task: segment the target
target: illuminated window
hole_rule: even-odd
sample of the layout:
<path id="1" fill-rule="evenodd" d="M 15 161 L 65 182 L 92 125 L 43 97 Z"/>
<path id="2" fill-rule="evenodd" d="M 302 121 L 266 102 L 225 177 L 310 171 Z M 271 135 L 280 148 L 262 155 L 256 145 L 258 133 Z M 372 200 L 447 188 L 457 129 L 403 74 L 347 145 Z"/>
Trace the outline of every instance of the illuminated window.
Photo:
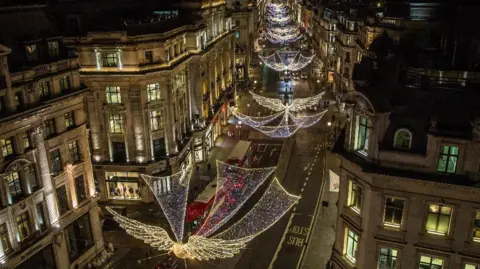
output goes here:
<path id="1" fill-rule="evenodd" d="M 72 127 L 74 127 L 75 123 L 74 125 L 74 116 L 73 111 L 71 111 L 64 114 L 65 125 L 66 129 L 68 129 Z"/>
<path id="2" fill-rule="evenodd" d="M 357 183 L 351 180 L 349 180 L 349 190 L 348 197 L 347 206 L 351 207 L 355 212 L 360 213 L 361 209 L 362 199 L 362 187 Z"/>
<path id="3" fill-rule="evenodd" d="M 459 148 L 455 146 L 451 146 L 447 145 L 441 147 L 441 150 L 438 163 L 437 171 L 443 173 L 452 173 L 452 174 L 456 172 L 457 163 L 459 155 Z"/>
<path id="4" fill-rule="evenodd" d="M 480 211 L 478 208 L 476 211 L 476 214 L 473 226 L 473 241 L 478 242 L 480 242 Z"/>
<path id="5" fill-rule="evenodd" d="M 103 57 L 103 67 L 117 67 L 118 65 L 118 57 L 116 52 L 112 53 L 106 53 L 102 55 Z"/>
<path id="6" fill-rule="evenodd" d="M 56 130 L 55 121 L 53 118 L 45 121 L 44 124 L 45 137 L 49 137 L 54 135 L 56 134 Z"/>
<path id="7" fill-rule="evenodd" d="M 411 145 L 412 135 L 410 131 L 406 129 L 400 129 L 395 132 L 394 141 L 394 148 L 401 149 L 410 149 L 411 147 Z"/>
<path id="8" fill-rule="evenodd" d="M 443 205 L 433 204 L 429 204 L 429 210 L 427 219 L 426 228 L 427 232 L 434 234 L 441 235 L 447 235 L 449 231 L 452 213 L 452 207 Z"/>
<path id="9" fill-rule="evenodd" d="M 28 132 L 24 132 L 22 135 L 22 139 L 24 147 L 24 149 L 26 149 L 30 148 L 31 145 L 30 140 L 30 136 Z"/>
<path id="10" fill-rule="evenodd" d="M 156 111 L 156 110 L 154 111 L 150 111 L 150 126 L 152 130 L 156 130 L 163 129 L 163 119 L 161 111 Z"/>
<path id="11" fill-rule="evenodd" d="M 118 114 L 111 114 L 109 119 L 110 127 L 110 133 L 115 134 L 122 134 L 123 132 L 123 119 L 122 115 Z"/>
<path id="12" fill-rule="evenodd" d="M 161 98 L 160 88 L 160 84 L 158 83 L 153 83 L 155 84 L 151 84 L 147 85 L 147 91 L 148 99 L 149 103 L 151 101 L 160 100 Z"/>
<path id="13" fill-rule="evenodd" d="M 68 211 L 69 211 L 69 204 L 68 199 L 66 186 L 64 184 L 56 189 L 57 199 L 58 209 L 60 213 L 60 215 L 62 215 Z"/>
<path id="14" fill-rule="evenodd" d="M 37 89 L 39 96 L 41 100 L 45 100 L 49 98 L 51 94 L 50 91 L 50 85 L 48 81 L 44 81 L 36 84 Z"/>
<path id="15" fill-rule="evenodd" d="M 378 265 L 378 269 L 396 269 L 396 265 L 398 250 L 392 248 L 388 248 L 382 247 L 379 251 Z"/>
<path id="16" fill-rule="evenodd" d="M 29 45 L 25 46 L 26 56 L 28 61 L 34 61 L 38 59 L 38 55 L 37 46 L 34 44 Z"/>
<path id="17" fill-rule="evenodd" d="M 443 266 L 444 262 L 442 259 L 424 255 L 423 254 L 420 258 L 420 260 L 419 269 L 441 269 L 445 268 Z"/>
<path id="18" fill-rule="evenodd" d="M 68 76 L 64 76 L 59 79 L 60 89 L 61 93 L 62 92 L 70 90 L 70 77 Z"/>
<path id="19" fill-rule="evenodd" d="M 345 231 L 345 235 L 344 252 L 345 257 L 349 259 L 352 263 L 356 263 L 356 255 L 358 247 L 359 236 L 353 231 L 346 227 Z"/>
<path id="20" fill-rule="evenodd" d="M 0 225 L 0 238 L 1 244 L 4 254 L 7 254 L 11 252 L 12 250 L 11 244 L 10 243 L 7 225 L 8 224 L 4 223 Z"/>
<path id="21" fill-rule="evenodd" d="M 368 119 L 365 117 L 361 116 L 357 116 L 357 125 L 356 140 L 356 144 L 355 149 L 365 155 L 367 154 L 368 148 Z"/>
<path id="22" fill-rule="evenodd" d="M 74 142 L 68 143 L 68 146 L 70 153 L 72 163 L 75 163 L 80 161 L 80 153 L 78 148 L 78 144 L 77 141 L 72 141 Z"/>
<path id="23" fill-rule="evenodd" d="M 51 171 L 55 173 L 59 173 L 62 169 L 62 165 L 60 153 L 59 149 L 56 149 L 50 152 L 51 170 Z"/>
<path id="24" fill-rule="evenodd" d="M 107 103 L 113 103 L 117 104 L 121 103 L 121 98 L 120 87 L 108 86 L 110 87 L 106 87 L 106 93 Z"/>
<path id="25" fill-rule="evenodd" d="M 56 41 L 51 41 L 49 42 L 48 43 L 48 52 L 50 57 L 57 57 L 59 54 L 59 49 L 58 42 Z"/>
<path id="26" fill-rule="evenodd" d="M 238 31 L 235 33 L 236 39 L 240 39 L 240 32 Z"/>
<path id="27" fill-rule="evenodd" d="M 14 151 L 13 144 L 13 140 L 11 136 L 10 138 L 2 139 L 0 139 L 0 147 L 2 154 L 3 157 L 9 157 L 7 156 L 13 155 Z"/>
<path id="28" fill-rule="evenodd" d="M 13 200 L 17 200 L 19 197 L 23 196 L 22 184 L 18 172 L 15 171 L 8 174 L 6 176 L 8 187 L 9 192 Z"/>
<path id="29" fill-rule="evenodd" d="M 387 197 L 385 203 L 384 221 L 384 225 L 398 228 L 401 226 L 403 214 L 404 213 L 405 201 L 402 199 L 395 198 L 391 197 Z"/>
<path id="30" fill-rule="evenodd" d="M 18 232 L 20 239 L 20 241 L 23 241 L 28 238 L 31 234 L 31 223 L 29 213 L 27 210 L 26 212 L 25 212 L 21 214 L 16 217 L 17 227 Z"/>
<path id="31" fill-rule="evenodd" d="M 466 263 L 464 269 L 480 269 L 480 265 L 476 264 L 467 263 L 467 265 Z"/>

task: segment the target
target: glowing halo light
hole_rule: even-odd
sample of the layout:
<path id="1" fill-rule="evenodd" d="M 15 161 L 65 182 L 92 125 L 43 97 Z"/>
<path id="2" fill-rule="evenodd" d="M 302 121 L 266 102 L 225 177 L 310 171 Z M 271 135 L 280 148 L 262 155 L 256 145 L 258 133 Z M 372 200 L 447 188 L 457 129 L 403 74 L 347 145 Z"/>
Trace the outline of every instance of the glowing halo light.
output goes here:
<path id="1" fill-rule="evenodd" d="M 167 251 L 182 259 L 208 260 L 222 258 L 229 258 L 239 253 L 241 249 L 245 248 L 248 242 L 275 224 L 300 198 L 287 192 L 276 178 L 272 180 L 260 199 L 241 219 L 219 234 L 212 237 L 208 237 L 220 228 L 232 218 L 249 198 L 266 180 L 274 172 L 275 167 L 251 169 L 235 167 L 217 160 L 218 182 L 215 203 L 216 210 L 211 210 L 205 222 L 197 233 L 188 237 L 188 240 L 177 240 L 184 235 L 177 234 L 180 230 L 172 226 L 184 222 L 176 219 L 168 218 L 176 240 L 172 240 L 164 228 L 152 225 L 148 225 L 121 215 L 111 208 L 106 206 L 107 210 L 127 233 L 161 251 Z M 175 210 L 183 213 L 183 220 L 185 216 L 185 210 L 186 204 L 183 204 L 184 193 L 188 188 L 189 182 L 192 176 L 191 167 L 188 168 L 168 177 L 142 176 L 156 197 L 166 215 L 177 216 L 182 215 L 169 212 Z M 180 201 L 179 205 L 172 203 L 172 201 Z M 231 197 L 233 203 L 228 202 Z M 243 184 L 236 184 L 243 181 Z"/>

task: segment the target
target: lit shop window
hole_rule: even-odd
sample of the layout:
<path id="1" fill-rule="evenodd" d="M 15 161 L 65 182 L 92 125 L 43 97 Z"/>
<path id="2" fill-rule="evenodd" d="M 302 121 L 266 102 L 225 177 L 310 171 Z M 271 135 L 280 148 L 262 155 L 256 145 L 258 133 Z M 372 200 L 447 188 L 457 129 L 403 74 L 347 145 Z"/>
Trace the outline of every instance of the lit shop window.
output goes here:
<path id="1" fill-rule="evenodd" d="M 141 199 L 142 194 L 139 187 L 139 174 L 135 172 L 106 172 L 106 180 L 108 187 L 108 195 L 109 199 L 132 200 L 137 200 Z"/>

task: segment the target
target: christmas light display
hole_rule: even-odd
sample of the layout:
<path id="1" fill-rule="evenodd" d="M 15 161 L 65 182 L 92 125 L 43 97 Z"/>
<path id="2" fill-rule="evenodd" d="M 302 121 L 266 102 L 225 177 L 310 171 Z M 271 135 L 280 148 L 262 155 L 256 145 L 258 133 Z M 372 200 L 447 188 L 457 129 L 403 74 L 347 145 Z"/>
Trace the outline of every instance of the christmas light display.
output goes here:
<path id="1" fill-rule="evenodd" d="M 286 34 L 295 33 L 299 31 L 301 29 L 297 26 L 291 25 L 284 27 L 272 27 L 268 29 L 267 28 L 267 32 L 270 32 L 276 34 Z"/>
<path id="2" fill-rule="evenodd" d="M 189 184 L 189 178 L 192 168 L 190 165 L 188 168 L 181 171 L 170 176 L 162 177 L 157 177 L 145 175 L 141 175 L 147 185 L 151 190 L 159 203 L 169 223 L 177 241 L 182 241 L 184 233 L 184 219 L 186 205 L 188 196 Z"/>
<path id="3" fill-rule="evenodd" d="M 177 240 L 172 240 L 164 228 L 145 224 L 121 215 L 109 207 L 106 208 L 125 231 L 136 238 L 141 240 L 161 251 L 168 251 L 181 259 L 187 259 L 206 260 L 232 257 L 245 247 L 248 242 L 266 230 L 279 220 L 301 197 L 289 194 L 282 186 L 275 177 L 256 205 L 236 223 L 218 235 L 211 237 L 207 236 L 223 226 L 236 213 L 272 172 L 275 168 L 250 169 L 232 166 L 219 161 L 217 193 L 210 213 L 198 233 L 189 237 L 186 243 L 178 238 L 183 238 L 178 230 L 174 233 Z M 184 220 L 186 206 L 183 202 L 183 198 L 188 187 L 191 176 L 191 167 L 169 177 L 155 177 L 142 175 L 161 205 L 165 215 L 170 215 L 169 223 L 175 225 L 180 222 L 175 218 L 182 212 Z M 174 215 L 173 210 L 181 212 Z M 172 202 L 179 201 L 178 205 Z M 175 220 L 171 220 L 173 215 Z"/>
<path id="4" fill-rule="evenodd" d="M 217 178 L 216 196 L 209 214 L 202 225 L 196 233 L 196 235 L 207 237 L 219 229 L 224 224 L 230 220 L 250 197 L 264 182 L 275 169 L 275 167 L 252 169 L 246 169 L 231 165 L 217 160 L 217 175 L 224 175 Z"/>
<path id="5" fill-rule="evenodd" d="M 315 107 L 321 99 L 324 94 L 324 92 L 311 97 L 294 99 L 291 104 L 284 104 L 280 99 L 264 97 L 253 92 L 250 92 L 255 101 L 262 106 L 274 112 L 274 114 L 262 117 L 251 117 L 234 110 L 233 113 L 237 118 L 243 121 L 249 126 L 272 138 L 286 138 L 291 136 L 297 132 L 301 128 L 308 128 L 320 121 L 327 111 L 327 109 L 314 114 L 306 114 L 304 110 Z M 283 115 L 281 120 L 278 124 L 271 126 L 267 126 L 268 123 L 272 122 L 279 117 L 279 114 Z"/>
<path id="6" fill-rule="evenodd" d="M 292 18 L 292 16 L 290 15 L 285 17 L 281 16 L 269 16 L 268 19 L 270 23 L 275 24 L 287 24 L 291 22 Z"/>
<path id="7" fill-rule="evenodd" d="M 304 56 L 298 51 L 277 51 L 271 55 L 267 56 L 263 56 L 259 55 L 259 58 L 263 61 L 265 65 L 272 69 L 276 71 L 297 71 L 305 67 L 312 62 L 315 55 L 309 56 Z"/>
<path id="8" fill-rule="evenodd" d="M 295 42 L 303 37 L 303 34 L 299 33 L 280 34 L 270 33 L 272 32 L 267 32 L 267 33 L 265 36 L 269 41 L 270 42 L 274 44 L 294 43 Z"/>

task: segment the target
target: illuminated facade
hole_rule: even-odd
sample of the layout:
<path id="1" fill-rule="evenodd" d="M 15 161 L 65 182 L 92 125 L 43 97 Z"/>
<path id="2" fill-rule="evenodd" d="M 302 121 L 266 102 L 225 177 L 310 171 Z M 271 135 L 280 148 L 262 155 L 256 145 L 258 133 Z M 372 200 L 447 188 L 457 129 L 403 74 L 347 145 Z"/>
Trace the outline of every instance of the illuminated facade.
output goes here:
<path id="1" fill-rule="evenodd" d="M 183 11 L 172 10 L 161 12 L 173 14 L 167 18 L 158 16 L 158 11 L 151 15 L 154 19 L 144 23 L 132 22 L 126 24 L 121 30 L 103 31 L 93 30 L 87 34 L 66 38 L 66 42 L 76 49 L 80 60 L 82 81 L 91 89 L 87 97 L 87 108 L 91 134 L 94 172 L 99 183 L 101 201 L 120 202 L 152 202 L 154 197 L 140 179 L 138 174 L 164 174 L 175 173 L 181 168 L 206 159 L 228 116 L 225 90 L 233 82 L 234 38 L 232 19 L 225 15 L 225 4 L 218 2 L 188 2 L 182 3 Z"/>
<path id="2" fill-rule="evenodd" d="M 0 48 L 0 175 L 2 182 L 0 186 L 1 197 L 0 224 L 0 268 L 67 268 L 84 267 L 104 249 L 103 239 L 99 218 L 100 209 L 97 204 L 96 188 L 94 182 L 88 142 L 88 131 L 86 127 L 87 116 L 84 111 L 84 97 L 89 89 L 80 82 L 79 63 L 77 58 L 65 47 L 59 34 L 45 31 L 53 28 L 42 10 L 37 7 L 24 6 L 21 10 L 1 10 L 0 21 L 3 25 L 15 23 L 16 27 L 2 30 L 2 38 Z M 24 20 L 25 16 L 32 19 L 29 21 Z"/>

